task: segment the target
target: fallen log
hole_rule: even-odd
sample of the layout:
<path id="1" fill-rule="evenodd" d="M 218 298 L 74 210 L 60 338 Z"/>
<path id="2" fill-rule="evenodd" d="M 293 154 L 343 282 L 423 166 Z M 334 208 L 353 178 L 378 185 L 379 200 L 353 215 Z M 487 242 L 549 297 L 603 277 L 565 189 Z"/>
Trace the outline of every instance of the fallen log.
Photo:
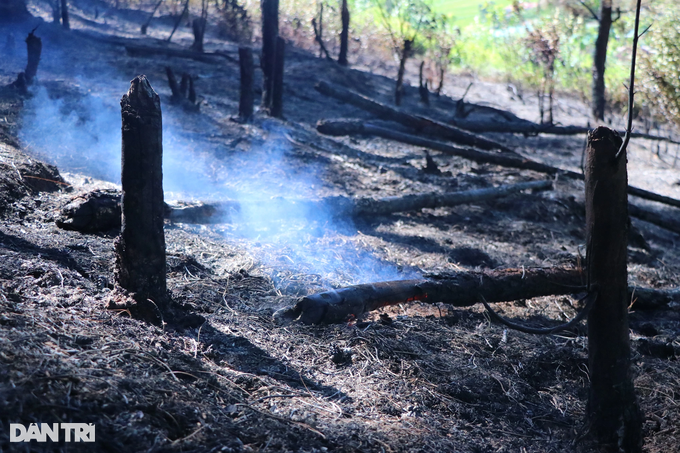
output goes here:
<path id="1" fill-rule="evenodd" d="M 258 210 L 271 213 L 273 220 L 277 213 L 286 214 L 291 211 L 322 212 L 335 217 L 355 217 L 385 215 L 428 208 L 444 207 L 476 202 L 481 202 L 528 190 L 537 191 L 552 189 L 552 182 L 547 180 L 520 183 L 492 188 L 446 193 L 429 193 L 379 198 L 367 198 L 329 197 L 318 200 L 295 200 L 280 198 L 250 202 L 249 207 L 257 205 Z M 57 226 L 64 229 L 87 232 L 102 231 L 120 227 L 120 191 L 96 191 L 75 198 L 64 207 L 56 221 Z M 217 223 L 230 223 L 242 209 L 242 204 L 236 201 L 227 200 L 213 203 L 189 203 L 177 202 L 171 205 L 165 203 L 164 218 L 173 222 L 206 224 Z"/>
<path id="2" fill-rule="evenodd" d="M 583 174 L 541 163 L 527 158 L 486 152 L 467 148 L 460 148 L 434 140 L 398 131 L 359 120 L 341 119 L 337 120 L 321 120 L 317 122 L 317 130 L 323 134 L 335 136 L 350 135 L 372 135 L 397 141 L 404 143 L 436 150 L 446 154 L 458 156 L 481 163 L 488 163 L 506 167 L 530 170 L 551 175 L 561 175 L 571 179 L 584 180 Z M 666 204 L 680 208 L 680 200 L 664 196 L 632 186 L 628 186 L 628 193 L 641 198 Z"/>
<path id="3" fill-rule="evenodd" d="M 141 57 L 154 57 L 159 55 L 163 55 L 171 57 L 190 59 L 207 63 L 213 63 L 217 64 L 221 63 L 221 59 L 225 59 L 237 63 L 238 59 L 223 52 L 199 52 L 192 50 L 180 49 L 168 47 L 143 45 L 139 44 L 125 43 L 124 46 L 127 52 L 130 56 Z"/>
<path id="4" fill-rule="evenodd" d="M 350 103 L 370 112 L 384 119 L 393 121 L 415 129 L 419 132 L 428 135 L 444 138 L 455 142 L 488 150 L 499 150 L 514 154 L 513 150 L 501 144 L 453 126 L 448 125 L 429 118 L 410 114 L 400 111 L 355 92 L 332 86 L 325 82 L 321 81 L 314 87 L 322 94 Z"/>
<path id="5" fill-rule="evenodd" d="M 480 133 L 515 133 L 528 135 L 547 134 L 567 136 L 568 135 L 578 135 L 588 133 L 592 128 L 581 126 L 559 126 L 552 124 L 539 124 L 527 120 L 515 121 L 484 121 L 462 120 L 453 119 L 448 121 L 449 124 L 471 132 Z M 631 132 L 631 138 L 639 138 L 657 141 L 665 141 L 675 144 L 680 144 L 680 142 L 664 136 L 635 132 Z M 619 135 L 624 135 L 626 131 L 619 131 Z"/>
<path id="6" fill-rule="evenodd" d="M 489 302 L 508 302 L 544 296 L 575 294 L 585 291 L 584 275 L 579 269 L 549 268 L 533 269 L 513 269 L 466 272 L 426 279 L 381 282 L 344 287 L 307 296 L 301 298 L 291 307 L 284 307 L 274 313 L 274 318 L 281 322 L 297 321 L 306 324 L 321 324 L 342 323 L 379 308 L 411 302 L 434 303 L 444 303 L 459 307 L 472 306 L 485 300 Z M 674 290 L 668 291 L 648 289 L 629 288 L 629 293 L 635 298 L 634 309 L 652 309 L 663 308 L 671 302 L 680 300 L 680 291 Z"/>

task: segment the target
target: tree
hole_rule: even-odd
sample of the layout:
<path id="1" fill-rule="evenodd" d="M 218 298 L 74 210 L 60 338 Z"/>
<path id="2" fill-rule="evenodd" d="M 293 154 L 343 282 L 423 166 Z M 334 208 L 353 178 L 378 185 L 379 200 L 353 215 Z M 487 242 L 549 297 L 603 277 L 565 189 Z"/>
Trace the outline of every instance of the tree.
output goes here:
<path id="1" fill-rule="evenodd" d="M 13 22 L 19 22 L 27 19 L 31 17 L 26 6 L 26 0 L 0 0 L 0 22 L 10 23 Z"/>
<path id="2" fill-rule="evenodd" d="M 275 65 L 278 29 L 279 0 L 261 0 L 262 26 L 262 51 L 260 61 L 263 74 L 262 108 L 266 110 L 270 110 L 272 103 Z"/>
<path id="3" fill-rule="evenodd" d="M 341 17 L 342 27 L 340 37 L 340 50 L 338 59 L 338 63 L 343 66 L 347 66 L 348 62 L 347 58 L 350 17 L 349 9 L 347 4 L 347 0 L 342 0 L 341 11 Z"/>
<path id="4" fill-rule="evenodd" d="M 592 98 L 592 113 L 594 118 L 600 120 L 604 120 L 604 115 L 606 103 L 605 90 L 605 76 L 606 60 L 609 36 L 612 23 L 612 0 L 602 0 L 599 17 L 592 9 L 588 8 L 591 13 L 599 23 L 598 35 L 596 40 L 593 59 L 593 75 Z"/>
<path id="5" fill-rule="evenodd" d="M 436 22 L 434 14 L 429 4 L 422 0 L 371 0 L 372 5 L 377 9 L 381 24 L 388 33 L 392 42 L 395 55 L 399 61 L 399 66 L 395 90 L 395 104 L 400 105 L 403 93 L 403 79 L 405 71 L 405 65 L 408 58 L 412 56 L 415 49 L 416 41 L 422 38 L 421 33 L 427 28 L 432 28 Z"/>

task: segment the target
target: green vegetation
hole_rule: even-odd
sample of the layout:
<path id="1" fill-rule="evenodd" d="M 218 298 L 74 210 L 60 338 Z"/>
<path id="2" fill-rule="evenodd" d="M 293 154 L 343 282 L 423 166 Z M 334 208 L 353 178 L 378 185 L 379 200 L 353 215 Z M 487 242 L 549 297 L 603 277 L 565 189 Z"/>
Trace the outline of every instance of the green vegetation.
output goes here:
<path id="1" fill-rule="evenodd" d="M 455 18 L 459 28 L 468 25 L 480 14 L 481 9 L 485 7 L 489 2 L 477 0 L 460 0 L 456 1 L 446 0 L 433 0 L 432 4 L 432 8 L 439 13 Z M 497 0 L 491 3 L 500 8 L 505 8 L 513 4 L 513 0 Z"/>

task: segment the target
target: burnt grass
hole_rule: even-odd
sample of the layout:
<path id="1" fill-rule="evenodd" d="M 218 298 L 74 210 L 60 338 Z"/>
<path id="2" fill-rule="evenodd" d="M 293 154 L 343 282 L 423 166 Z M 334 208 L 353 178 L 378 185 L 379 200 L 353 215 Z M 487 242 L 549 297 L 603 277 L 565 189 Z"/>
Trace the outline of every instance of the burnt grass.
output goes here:
<path id="1" fill-rule="evenodd" d="M 276 325 L 271 313 L 302 296 L 335 286 L 356 283 L 356 261 L 369 254 L 378 263 L 421 274 L 504 267 L 577 266 L 584 251 L 583 184 L 558 180 L 552 192 L 520 194 L 491 202 L 358 220 L 344 229 L 317 230 L 311 239 L 319 261 L 327 260 L 334 268 L 328 275 L 316 271 L 288 247 L 233 234 L 240 226 L 167 224 L 168 284 L 176 309 L 157 327 L 132 318 L 126 310 L 106 310 L 110 302 L 125 302 L 127 296 L 113 284 L 113 242 L 118 230 L 89 234 L 58 229 L 54 221 L 72 197 L 112 184 L 41 163 L 18 137 L 27 98 L 4 88 L 0 94 L 0 150 L 0 218 L 0 451 L 365 452 L 600 452 L 582 432 L 588 388 L 587 343 L 584 327 L 552 336 L 527 335 L 491 323 L 480 307 L 461 310 L 445 304 L 396 306 L 340 326 Z M 188 156 L 210 157 L 215 173 L 239 171 L 252 149 L 283 142 L 286 172 L 320 174 L 318 188 L 298 187 L 301 195 L 385 196 L 428 191 L 462 190 L 544 178 L 541 174 L 480 164 L 431 152 L 440 172 L 427 171 L 424 150 L 370 137 L 332 138 L 319 135 L 313 127 L 319 118 L 370 118 L 365 112 L 316 93 L 313 84 L 322 79 L 389 102 L 393 79 L 363 70 L 342 68 L 293 45 L 286 54 L 284 120 L 257 117 L 247 126 L 230 120 L 238 111 L 238 69 L 236 45 L 210 37 L 206 47 L 227 54 L 206 62 L 159 55 L 132 56 L 108 38 L 145 19 L 125 11 L 110 10 L 106 27 L 76 8 L 72 21 L 84 31 L 69 33 L 46 23 L 41 26 L 45 55 L 38 81 L 55 98 L 74 103 L 87 92 L 86 81 L 74 82 L 74 70 L 93 75 L 102 64 L 118 69 L 124 81 L 144 72 L 162 97 L 164 112 L 181 120 L 181 132 L 196 145 Z M 638 396 L 645 415 L 645 452 L 680 451 L 680 364 L 680 313 L 677 307 L 644 312 L 631 309 L 632 362 Z M 633 218 L 629 269 L 631 282 L 645 287 L 674 288 L 680 283 L 679 236 Z M 96 424 L 96 444 L 9 444 L 9 423 L 71 422 Z M 533 158 L 577 168 L 583 138 L 488 135 Z M 497 305 L 502 314 L 518 322 L 545 326 L 575 316 L 575 298 L 559 296 Z M 163 71 L 166 64 L 194 74 L 202 109 L 196 114 L 171 105 Z M 404 109 L 444 120 L 453 114 L 456 98 L 431 96 L 432 107 L 418 105 L 416 87 L 407 87 Z M 634 162 L 655 167 L 652 144 L 636 142 Z M 78 69 L 49 60 L 50 50 L 81 54 Z M 672 195 L 679 192 L 663 179 L 638 182 Z M 462 93 L 470 79 L 463 76 L 448 79 L 450 93 Z M 525 105 L 498 97 L 495 105 L 525 115 Z M 7 64 L 0 73 L 0 85 L 12 82 L 17 65 Z M 180 30 L 177 41 L 186 47 L 191 43 L 188 30 Z M 111 82 L 117 100 L 129 87 Z M 135 40 L 160 46 L 153 37 Z M 328 258 L 337 250 L 341 260 Z M 157 25 L 165 34 L 169 24 Z"/>

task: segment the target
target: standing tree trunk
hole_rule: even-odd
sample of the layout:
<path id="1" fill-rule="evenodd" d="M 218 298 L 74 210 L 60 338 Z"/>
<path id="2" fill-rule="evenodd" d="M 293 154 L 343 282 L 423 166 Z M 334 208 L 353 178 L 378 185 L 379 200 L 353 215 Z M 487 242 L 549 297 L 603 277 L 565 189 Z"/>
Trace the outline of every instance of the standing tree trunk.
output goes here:
<path id="1" fill-rule="evenodd" d="M 253 114 L 254 97 L 253 93 L 254 67 L 252 49 L 249 47 L 239 47 L 240 79 L 240 90 L 239 113 L 239 119 L 243 122 L 247 122 L 252 118 Z"/>
<path id="2" fill-rule="evenodd" d="M 70 29 L 70 25 L 68 9 L 67 0 L 61 0 L 61 10 L 62 24 L 65 29 Z"/>
<path id="3" fill-rule="evenodd" d="M 626 155 L 614 158 L 623 142 L 617 133 L 605 127 L 599 127 L 588 136 L 587 158 L 585 179 L 586 191 L 587 267 L 588 283 L 591 289 L 598 292 L 597 301 L 588 316 L 588 336 L 590 387 L 587 411 L 591 431 L 599 441 L 605 444 L 620 445 L 625 453 L 640 452 L 642 444 L 642 415 L 635 395 L 630 364 L 630 349 L 628 316 L 627 263 L 628 215 Z"/>
<path id="4" fill-rule="evenodd" d="M 36 76 L 41 56 L 42 44 L 41 38 L 37 37 L 34 33 L 37 29 L 33 29 L 29 34 L 25 40 L 27 47 L 27 65 L 25 71 L 25 79 L 27 84 L 31 85 Z"/>
<path id="5" fill-rule="evenodd" d="M 191 49 L 197 52 L 203 53 L 204 49 L 204 44 L 203 46 L 205 28 L 206 24 L 206 20 L 202 17 L 198 18 L 194 18 L 192 22 L 192 29 L 194 37 L 194 41 L 191 47 Z"/>
<path id="6" fill-rule="evenodd" d="M 601 10 L 599 20 L 599 29 L 595 47 L 593 69 L 592 108 L 593 117 L 598 120 L 604 120 L 604 115 L 606 102 L 605 93 L 605 73 L 607 50 L 610 31 L 612 23 L 612 0 L 601 0 Z"/>
<path id="7" fill-rule="evenodd" d="M 347 56 L 348 52 L 348 39 L 349 35 L 350 15 L 347 3 L 347 0 L 342 0 L 341 18 L 342 26 L 340 37 L 340 50 L 338 59 L 338 63 L 343 66 L 347 66 L 348 64 Z"/>
<path id="8" fill-rule="evenodd" d="M 272 101 L 276 54 L 278 31 L 278 18 L 279 0 L 261 0 L 262 28 L 262 40 L 261 65 L 263 76 L 262 102 L 261 106 L 263 110 L 270 111 L 272 106 Z"/>
<path id="9" fill-rule="evenodd" d="M 141 75 L 132 80 L 130 90 L 121 99 L 122 133 L 122 230 L 115 243 L 116 259 L 115 274 L 117 283 L 132 293 L 138 304 L 141 317 L 151 320 L 158 318 L 156 308 L 164 311 L 169 305 L 166 283 L 166 261 L 164 231 L 164 210 L 162 177 L 162 120 L 160 98 L 152 88 L 145 76 Z"/>
<path id="10" fill-rule="evenodd" d="M 272 104 L 270 115 L 274 117 L 281 118 L 283 115 L 283 88 L 285 57 L 285 47 L 286 45 L 285 40 L 281 37 L 277 37 L 276 55 L 273 85 Z"/>
<path id="11" fill-rule="evenodd" d="M 50 4 L 52 11 L 52 22 L 55 24 L 59 24 L 61 19 L 61 8 L 60 6 L 61 0 L 53 0 Z"/>
<path id="12" fill-rule="evenodd" d="M 425 62 L 424 59 L 421 63 L 419 71 L 419 92 L 421 101 L 424 105 L 429 106 L 429 96 L 428 81 L 426 80 L 424 81 L 423 75 Z"/>
<path id="13" fill-rule="evenodd" d="M 398 107 L 401 103 L 401 101 L 403 94 L 403 80 L 405 69 L 406 61 L 410 55 L 412 47 L 414 41 L 411 39 L 405 39 L 403 43 L 403 47 L 401 51 L 400 59 L 400 63 L 398 72 L 395 93 L 395 103 Z"/>

